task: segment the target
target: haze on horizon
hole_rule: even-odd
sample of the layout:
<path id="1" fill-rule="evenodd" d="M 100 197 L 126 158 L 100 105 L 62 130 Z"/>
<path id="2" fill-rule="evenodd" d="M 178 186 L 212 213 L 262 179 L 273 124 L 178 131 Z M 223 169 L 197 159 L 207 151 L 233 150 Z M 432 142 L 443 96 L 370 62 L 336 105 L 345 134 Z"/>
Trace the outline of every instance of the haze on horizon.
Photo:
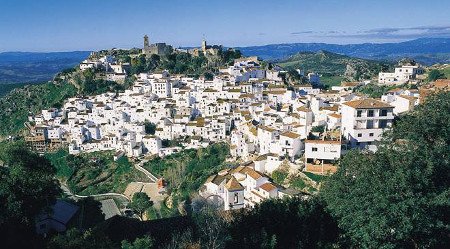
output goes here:
<path id="1" fill-rule="evenodd" d="M 151 42 L 165 42 L 176 46 L 199 46 L 203 37 L 210 43 L 233 47 L 282 43 L 311 42 L 320 42 L 342 44 L 371 42 L 375 43 L 396 42 L 425 37 L 450 37 L 450 1 L 440 0 L 427 1 L 413 0 L 400 0 L 396 1 L 382 0 L 375 1 L 341 0 L 310 1 L 306 0 L 264 1 L 260 0 L 238 1 L 195 0 L 191 1 L 175 0 L 158 0 L 150 1 L 138 0 L 130 2 L 115 0 L 104 1 L 74 0 L 61 1 L 51 0 L 18 0 L 12 1 L 0 0 L 0 52 L 11 51 L 57 51 L 96 50 L 115 47 L 122 48 L 141 47 L 143 34 L 148 34 Z"/>

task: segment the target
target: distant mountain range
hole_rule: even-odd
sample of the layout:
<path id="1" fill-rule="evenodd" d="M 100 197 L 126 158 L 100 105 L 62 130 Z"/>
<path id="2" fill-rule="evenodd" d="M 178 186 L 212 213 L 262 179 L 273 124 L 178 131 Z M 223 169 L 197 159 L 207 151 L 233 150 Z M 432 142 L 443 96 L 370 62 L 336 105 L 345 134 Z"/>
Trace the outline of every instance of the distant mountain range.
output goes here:
<path id="1" fill-rule="evenodd" d="M 27 83 L 32 83 L 46 81 L 50 80 L 57 73 L 64 69 L 73 67 L 89 56 L 90 52 L 88 51 L 75 51 L 73 52 L 54 52 L 44 53 L 22 52 L 6 52 L 0 53 L 0 84 Z"/>
<path id="2" fill-rule="evenodd" d="M 428 65 L 438 63 L 450 63 L 450 38 L 422 38 L 414 40 L 397 43 L 382 43 L 378 44 L 374 43 L 352 44 L 343 45 L 320 43 L 302 43 L 280 44 L 273 44 L 261 46 L 237 47 L 245 56 L 257 56 L 267 60 L 275 60 L 284 59 L 299 52 L 315 52 L 324 50 L 353 57 L 363 58 L 377 60 L 388 60 L 393 61 L 407 57 L 412 58 L 421 63 Z"/>

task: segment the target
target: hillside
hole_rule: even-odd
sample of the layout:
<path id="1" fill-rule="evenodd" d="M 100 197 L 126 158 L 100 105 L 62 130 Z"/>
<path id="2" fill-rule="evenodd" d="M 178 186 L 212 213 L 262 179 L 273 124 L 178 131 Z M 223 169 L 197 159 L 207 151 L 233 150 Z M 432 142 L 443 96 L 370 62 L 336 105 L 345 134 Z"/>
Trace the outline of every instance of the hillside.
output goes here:
<path id="1" fill-rule="evenodd" d="M 285 60 L 280 60 L 277 64 L 287 69 L 295 69 L 300 68 L 306 71 L 311 71 L 328 76 L 344 76 L 356 79 L 369 79 L 382 70 L 386 70 L 393 65 L 388 63 L 355 58 L 326 51 L 319 51 L 317 52 L 301 52 L 289 57 Z"/>
<path id="2" fill-rule="evenodd" d="M 422 38 L 420 39 L 397 43 L 384 43 L 378 44 L 374 43 L 354 44 L 338 45 L 340 44 L 312 43 L 271 44 L 270 45 L 242 47 L 237 48 L 246 56 L 258 56 L 264 59 L 273 60 L 286 58 L 296 53 L 309 51 L 314 52 L 324 50 L 349 56 L 369 59 L 388 60 L 396 61 L 401 58 L 410 57 L 421 63 L 428 65 L 438 63 L 450 63 L 450 38 Z"/>
<path id="3" fill-rule="evenodd" d="M 86 58 L 91 53 L 88 51 L 76 51 L 72 52 L 60 52 L 42 53 L 20 52 L 6 52 L 0 53 L 0 85 L 4 84 L 19 83 L 33 83 L 51 80 L 55 74 L 66 68 L 74 67 L 76 65 Z"/>
<path id="4" fill-rule="evenodd" d="M 28 113 L 31 112 L 35 113 L 43 109 L 61 105 L 66 98 L 75 96 L 77 92 L 75 87 L 68 83 L 57 84 L 49 83 L 43 83 L 45 84 L 30 85 L 12 90 L 10 93 L 0 99 L 0 136 L 18 132 L 20 130 L 24 128 L 23 124 L 27 119 Z"/>

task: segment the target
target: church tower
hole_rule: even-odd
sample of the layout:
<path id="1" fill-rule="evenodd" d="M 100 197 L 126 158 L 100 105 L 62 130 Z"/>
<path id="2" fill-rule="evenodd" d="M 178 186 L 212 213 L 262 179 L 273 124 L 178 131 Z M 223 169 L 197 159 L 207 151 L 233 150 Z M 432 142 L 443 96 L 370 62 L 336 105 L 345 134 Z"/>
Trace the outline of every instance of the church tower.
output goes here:
<path id="1" fill-rule="evenodd" d="M 203 39 L 202 42 L 202 47 L 201 45 L 203 53 L 207 52 L 206 51 L 207 44 L 205 39 Z"/>

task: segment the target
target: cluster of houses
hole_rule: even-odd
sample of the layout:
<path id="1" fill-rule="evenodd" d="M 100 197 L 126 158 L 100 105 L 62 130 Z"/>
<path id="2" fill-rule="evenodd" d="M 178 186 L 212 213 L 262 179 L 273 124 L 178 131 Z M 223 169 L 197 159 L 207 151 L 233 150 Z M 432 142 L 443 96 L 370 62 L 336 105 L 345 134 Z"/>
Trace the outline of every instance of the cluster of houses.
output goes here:
<path id="1" fill-rule="evenodd" d="M 423 74 L 423 68 L 420 67 L 420 65 L 415 64 L 413 65 L 404 65 L 400 67 L 395 68 L 393 73 L 391 72 L 380 72 L 378 78 L 378 82 L 381 84 L 386 84 L 393 85 L 391 84 L 400 85 L 415 80 L 417 75 Z"/>
<path id="2" fill-rule="evenodd" d="M 80 63 L 79 67 L 81 71 L 89 70 L 105 72 L 106 76 L 106 80 L 111 81 L 122 83 L 124 82 L 127 76 L 127 71 L 130 67 L 129 63 L 119 63 L 113 56 L 107 55 L 100 57 L 94 52 L 89 56 L 89 58 Z"/>
<path id="3" fill-rule="evenodd" d="M 70 154 L 108 150 L 116 150 L 116 156 L 138 157 L 151 154 L 163 157 L 186 148 L 204 147 L 223 140 L 229 143 L 232 157 L 246 163 L 236 169 L 223 171 L 209 178 L 200 193 L 206 197 L 213 196 L 220 197 L 226 209 L 234 209 L 254 205 L 265 199 L 283 196 L 284 192 L 267 177 L 284 163 L 302 165 L 303 170 L 319 174 L 324 174 L 336 171 L 335 163 L 348 148 L 364 148 L 374 150 L 384 130 L 391 127 L 395 116 L 413 109 L 419 102 L 420 90 L 393 89 L 379 99 L 372 99 L 352 90 L 363 82 L 345 82 L 340 86 L 327 91 L 316 88 L 311 84 L 297 85 L 287 88 L 283 81 L 281 70 L 276 68 L 270 70 L 262 68 L 257 57 L 248 57 L 235 60 L 234 65 L 219 70 L 212 80 L 196 79 L 182 75 L 170 75 L 167 71 L 139 74 L 132 88 L 120 93 L 106 93 L 94 96 L 69 98 L 60 109 L 51 108 L 29 117 L 31 134 L 26 140 L 38 150 L 46 150 L 51 146 L 68 146 Z M 123 72 L 112 57 L 105 57 L 97 61 L 85 61 L 80 65 L 80 69 L 103 66 L 112 68 L 115 73 Z M 149 134 L 145 127 L 151 123 L 156 127 L 154 133 Z M 179 146 L 167 146 L 166 140 L 176 140 Z M 311 75 L 312 81 L 319 82 L 315 75 Z"/>

